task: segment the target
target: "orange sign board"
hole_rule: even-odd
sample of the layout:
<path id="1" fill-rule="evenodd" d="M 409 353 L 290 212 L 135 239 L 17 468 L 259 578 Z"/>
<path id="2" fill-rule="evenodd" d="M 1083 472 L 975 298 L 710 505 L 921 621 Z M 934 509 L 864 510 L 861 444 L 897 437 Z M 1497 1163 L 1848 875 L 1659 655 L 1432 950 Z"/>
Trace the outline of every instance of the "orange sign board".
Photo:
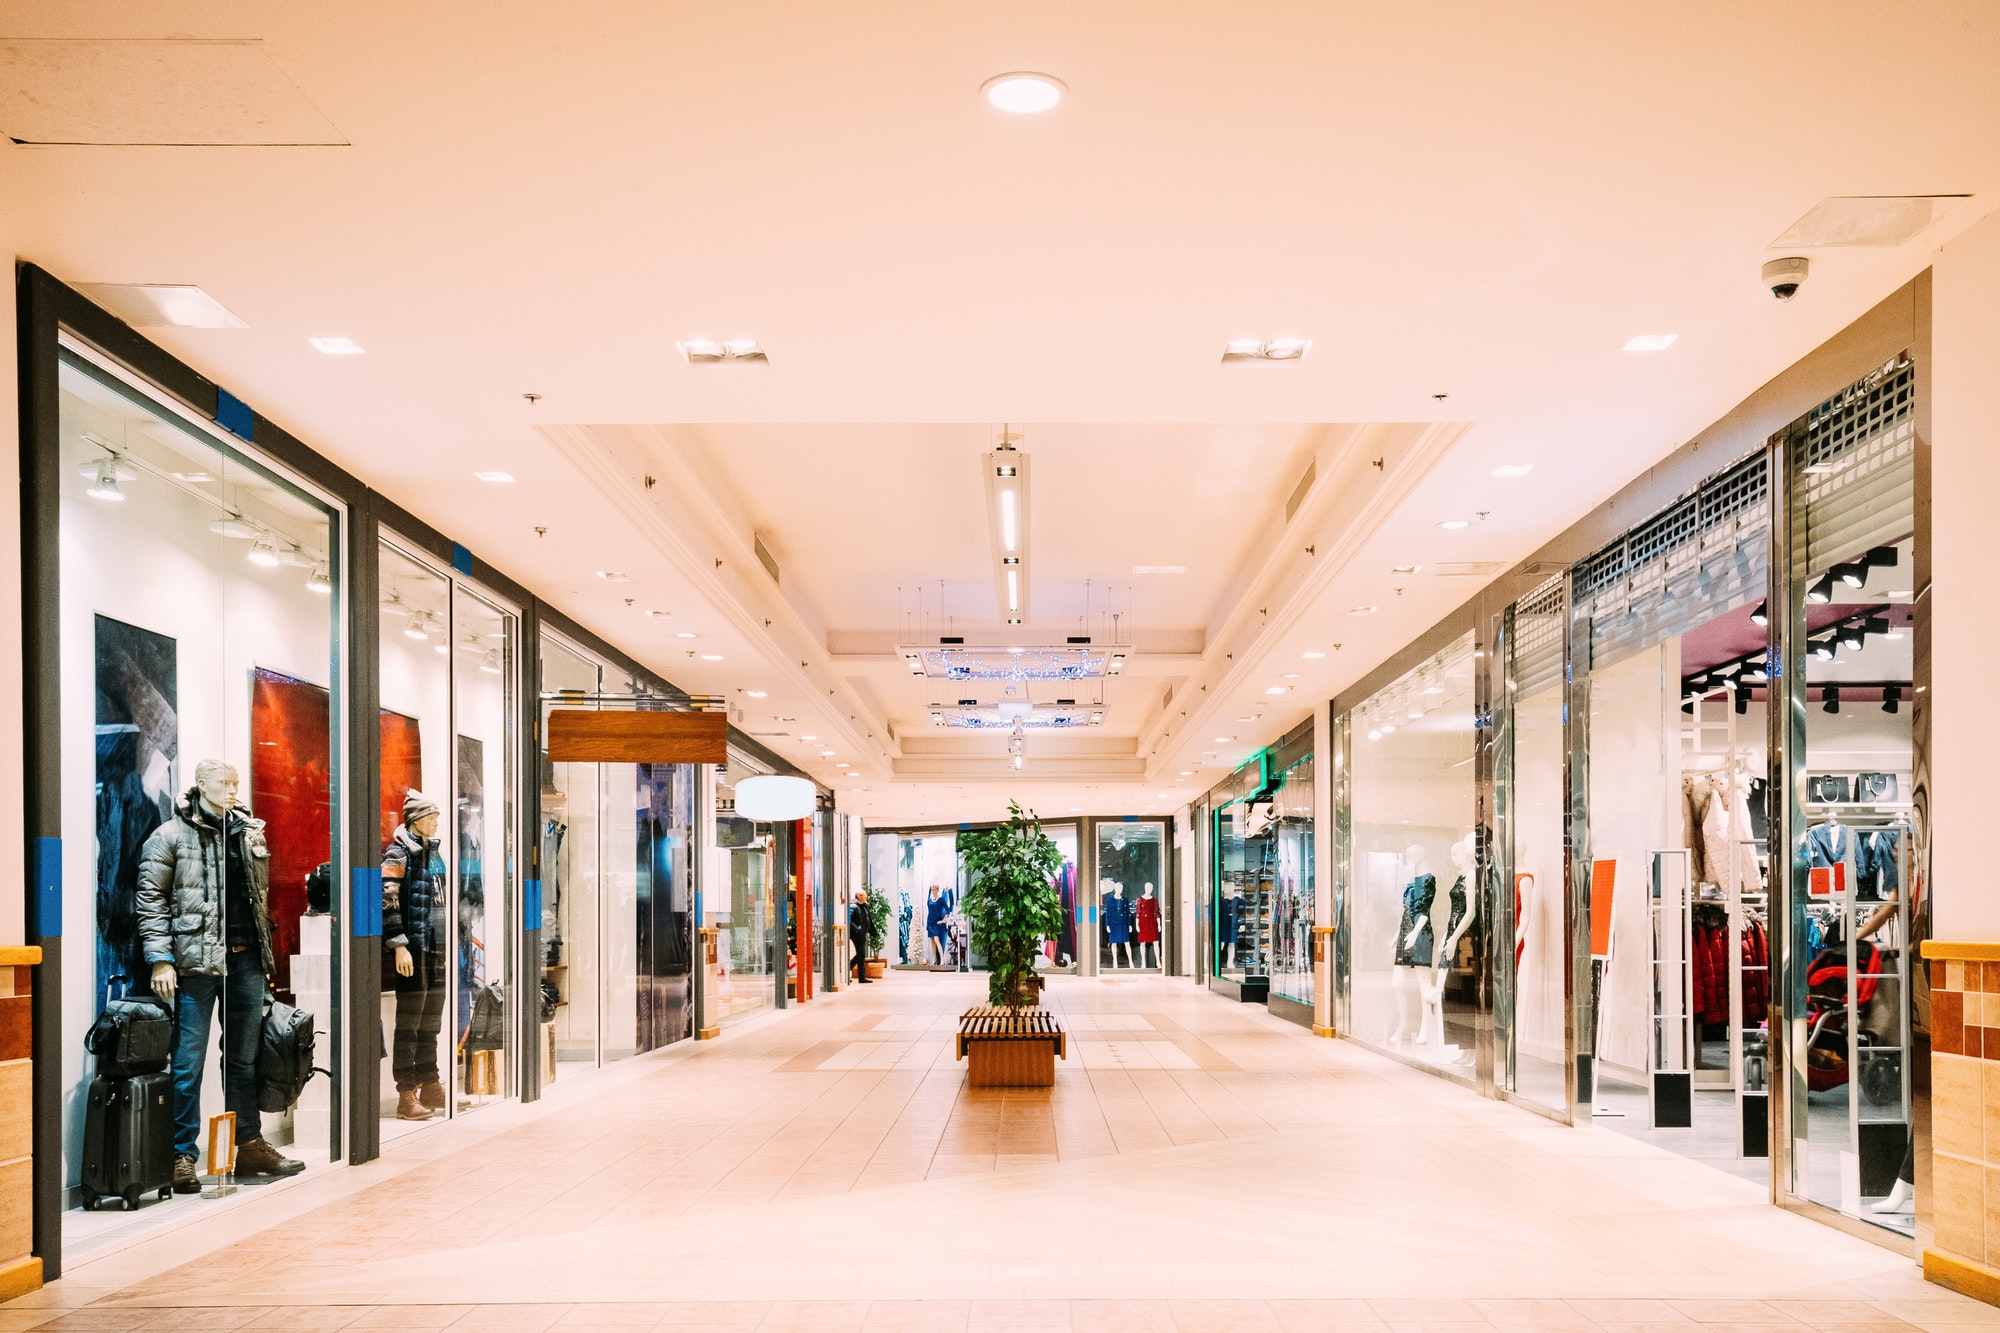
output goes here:
<path id="1" fill-rule="evenodd" d="M 547 749 L 550 762 L 669 763 L 702 763 L 723 764 L 727 762 L 727 717 L 724 713 L 617 710 L 551 709 L 547 723 Z"/>
<path id="2" fill-rule="evenodd" d="M 1612 917 L 1617 863 L 1615 859 L 1593 861 L 1591 870 L 1590 897 L 1591 948 L 1593 958 L 1604 959 L 1609 957 L 1612 937 Z"/>

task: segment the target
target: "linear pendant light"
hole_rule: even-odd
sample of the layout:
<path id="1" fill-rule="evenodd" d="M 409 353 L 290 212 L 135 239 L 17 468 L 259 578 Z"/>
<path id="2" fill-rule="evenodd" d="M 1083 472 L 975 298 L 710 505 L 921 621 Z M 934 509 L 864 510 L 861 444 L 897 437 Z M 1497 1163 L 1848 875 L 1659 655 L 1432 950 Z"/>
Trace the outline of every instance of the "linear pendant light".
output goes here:
<path id="1" fill-rule="evenodd" d="M 1022 436 L 1003 426 L 997 448 L 982 457 L 995 573 L 996 602 L 1007 625 L 1023 625 L 1028 617 L 1031 585 L 1028 574 L 1029 498 L 1029 457 L 1014 446 Z"/>

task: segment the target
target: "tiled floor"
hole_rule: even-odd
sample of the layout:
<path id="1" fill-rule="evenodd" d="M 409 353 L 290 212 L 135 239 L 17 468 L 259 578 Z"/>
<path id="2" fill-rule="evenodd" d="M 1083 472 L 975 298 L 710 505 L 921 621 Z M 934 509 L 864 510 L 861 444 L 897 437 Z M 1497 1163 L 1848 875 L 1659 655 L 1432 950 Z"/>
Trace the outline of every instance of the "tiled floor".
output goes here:
<path id="1" fill-rule="evenodd" d="M 1054 980 L 1047 997 L 1075 1037 L 1053 1091 L 969 1092 L 951 1055 L 950 1016 L 983 996 L 981 978 L 904 972 L 785 1014 L 759 1015 L 717 1042 L 683 1046 L 556 1089 L 541 1104 L 499 1108 L 410 1137 L 380 1162 L 333 1172 L 79 1265 L 42 1293 L 0 1309 L 0 1333 L 31 1329 L 542 1330 L 681 1328 L 1199 1330 L 1697 1329 L 1840 1330 L 2000 1327 L 2000 1312 L 1923 1283 L 1909 1258 L 1765 1205 L 1758 1187 L 1611 1132 L 1564 1128 L 1170 980 Z"/>

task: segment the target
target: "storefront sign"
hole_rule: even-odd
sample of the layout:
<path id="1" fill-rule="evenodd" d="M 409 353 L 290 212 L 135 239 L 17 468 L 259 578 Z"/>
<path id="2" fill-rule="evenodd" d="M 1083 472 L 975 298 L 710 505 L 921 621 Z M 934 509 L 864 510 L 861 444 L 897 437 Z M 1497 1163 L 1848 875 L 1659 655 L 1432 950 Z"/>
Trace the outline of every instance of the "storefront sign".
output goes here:
<path id="1" fill-rule="evenodd" d="M 721 764 L 727 763 L 727 717 L 723 713 L 614 710 L 554 709 L 548 714 L 547 749 L 550 762 L 660 763 L 698 763 Z"/>

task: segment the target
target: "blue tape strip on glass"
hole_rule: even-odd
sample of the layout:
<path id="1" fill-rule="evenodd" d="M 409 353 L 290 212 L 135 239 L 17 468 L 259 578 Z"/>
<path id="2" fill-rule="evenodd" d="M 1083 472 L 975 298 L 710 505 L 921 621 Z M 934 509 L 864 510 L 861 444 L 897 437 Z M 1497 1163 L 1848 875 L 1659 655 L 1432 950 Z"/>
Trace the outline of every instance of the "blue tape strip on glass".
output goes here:
<path id="1" fill-rule="evenodd" d="M 379 867 L 357 867 L 352 872 L 352 907 L 351 916 L 354 936 L 358 938 L 379 937 L 382 929 L 382 879 Z"/>
<path id="2" fill-rule="evenodd" d="M 42 837 L 34 841 L 34 906 L 36 935 L 44 937 L 60 936 L 62 931 L 61 866 L 61 839 Z"/>
<path id="3" fill-rule="evenodd" d="M 531 931 L 539 929 L 542 923 L 542 887 L 539 879 L 527 879 L 524 885 L 524 916 L 523 929 Z"/>
<path id="4" fill-rule="evenodd" d="M 469 549 L 458 543 L 454 543 L 452 562 L 454 569 L 461 574 L 470 575 L 473 571 L 473 557 Z"/>
<path id="5" fill-rule="evenodd" d="M 254 433 L 254 414 L 249 405 L 225 390 L 217 389 L 216 423 L 243 440 L 252 441 Z"/>

